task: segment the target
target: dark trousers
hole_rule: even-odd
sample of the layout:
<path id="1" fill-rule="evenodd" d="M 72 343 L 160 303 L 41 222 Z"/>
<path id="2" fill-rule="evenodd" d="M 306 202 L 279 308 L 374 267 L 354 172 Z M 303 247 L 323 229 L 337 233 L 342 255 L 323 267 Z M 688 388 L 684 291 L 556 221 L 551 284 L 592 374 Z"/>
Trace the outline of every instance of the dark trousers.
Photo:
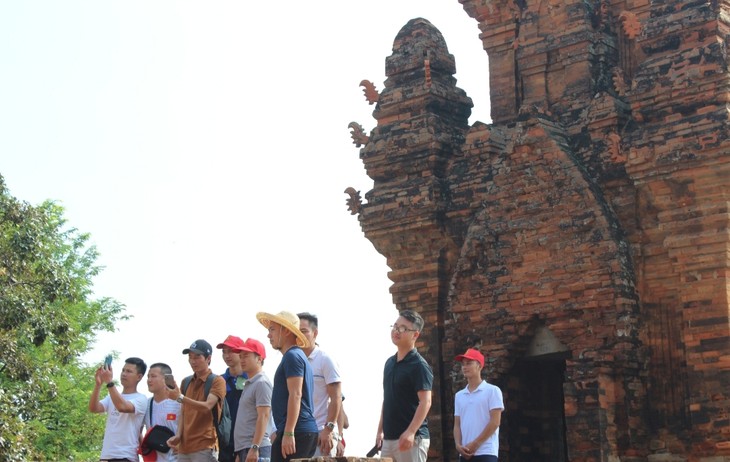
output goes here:
<path id="1" fill-rule="evenodd" d="M 460 454 L 459 458 L 459 462 L 498 462 L 498 460 L 497 456 L 491 455 L 481 455 L 473 456 L 469 459 L 464 459 Z"/>
<path id="2" fill-rule="evenodd" d="M 233 449 L 233 445 L 231 444 L 227 447 L 219 449 L 218 460 L 220 462 L 234 462 L 236 455 Z"/>
<path id="3" fill-rule="evenodd" d="M 293 459 L 306 458 L 311 458 L 316 450 L 319 434 L 318 432 L 311 432 L 307 433 L 295 433 L 295 442 L 296 452 L 290 455 L 286 458 L 283 458 L 281 448 L 281 442 L 282 438 L 279 433 L 272 444 L 271 455 L 271 462 L 285 462 Z"/>

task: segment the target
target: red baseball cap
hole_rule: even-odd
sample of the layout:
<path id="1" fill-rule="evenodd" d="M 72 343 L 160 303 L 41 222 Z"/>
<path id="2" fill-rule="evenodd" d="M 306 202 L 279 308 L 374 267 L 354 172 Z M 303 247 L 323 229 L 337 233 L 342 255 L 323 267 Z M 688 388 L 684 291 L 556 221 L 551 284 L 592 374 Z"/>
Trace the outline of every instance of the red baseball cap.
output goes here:
<path id="1" fill-rule="evenodd" d="M 243 340 L 237 336 L 229 335 L 223 342 L 218 344 L 216 348 L 221 349 L 227 347 L 236 352 L 240 351 L 244 344 Z"/>
<path id="2" fill-rule="evenodd" d="M 239 349 L 242 351 L 252 352 L 258 355 L 263 359 L 267 358 L 266 357 L 266 353 L 264 345 L 259 341 L 252 338 L 248 338 L 244 343 L 244 345 Z"/>
<path id="3" fill-rule="evenodd" d="M 461 361 L 465 359 L 474 360 L 479 362 L 480 366 L 484 368 L 484 357 L 482 353 L 475 349 L 468 349 L 464 354 L 456 356 L 456 361 Z"/>

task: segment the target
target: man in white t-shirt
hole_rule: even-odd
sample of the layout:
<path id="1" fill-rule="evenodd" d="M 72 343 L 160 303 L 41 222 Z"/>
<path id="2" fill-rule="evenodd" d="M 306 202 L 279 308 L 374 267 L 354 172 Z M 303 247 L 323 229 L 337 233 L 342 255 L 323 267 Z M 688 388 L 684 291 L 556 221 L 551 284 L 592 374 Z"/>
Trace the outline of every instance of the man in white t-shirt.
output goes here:
<path id="1" fill-rule="evenodd" d="M 339 434 L 336 429 L 342 402 L 341 393 L 341 379 L 338 364 L 315 343 L 318 333 L 318 319 L 316 315 L 304 312 L 297 315 L 300 320 L 300 330 L 309 341 L 309 347 L 303 349 L 313 370 L 314 386 L 313 393 L 314 415 L 319 431 L 319 439 L 316 452 L 313 457 L 328 456 L 335 456 Z"/>
<path id="2" fill-rule="evenodd" d="M 125 360 L 125 364 L 120 375 L 120 382 L 123 390 L 120 394 L 113 379 L 113 372 L 111 367 L 102 366 L 97 369 L 95 375 L 95 386 L 90 397 L 89 406 L 89 411 L 93 413 L 107 413 L 107 419 L 101 455 L 101 461 L 123 461 L 138 462 L 137 450 L 148 398 L 144 394 L 137 392 L 137 386 L 145 374 L 147 367 L 143 360 L 134 356 Z M 99 396 L 103 383 L 108 391 L 108 395 L 100 401 Z"/>
<path id="3" fill-rule="evenodd" d="M 504 408 L 502 393 L 498 387 L 488 383 L 481 378 L 481 372 L 484 365 L 484 356 L 478 350 L 468 349 L 464 354 L 456 356 L 456 361 L 462 362 L 462 372 L 467 381 L 467 386 L 455 394 L 454 425 L 453 435 L 460 462 L 497 462 L 499 447 L 499 426 L 501 422 L 501 414 Z"/>
<path id="4" fill-rule="evenodd" d="M 147 380 L 148 389 L 153 395 L 147 402 L 147 410 L 144 417 L 144 425 L 148 433 L 152 427 L 157 425 L 165 427 L 171 430 L 173 435 L 177 433 L 179 410 L 180 412 L 180 403 L 174 400 L 168 398 L 166 390 L 166 376 L 170 376 L 172 384 L 174 381 L 170 366 L 164 363 L 154 363 L 149 368 Z M 156 451 L 156 462 L 177 462 L 177 456 L 172 449 L 167 452 Z"/>

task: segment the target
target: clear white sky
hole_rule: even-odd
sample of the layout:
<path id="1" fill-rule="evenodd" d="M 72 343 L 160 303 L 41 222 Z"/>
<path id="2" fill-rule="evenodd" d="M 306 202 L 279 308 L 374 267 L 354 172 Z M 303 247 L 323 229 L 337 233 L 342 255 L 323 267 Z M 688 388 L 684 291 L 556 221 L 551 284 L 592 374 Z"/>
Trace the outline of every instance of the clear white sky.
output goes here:
<path id="1" fill-rule="evenodd" d="M 362 456 L 373 445 L 382 399 L 382 364 L 394 351 L 388 328 L 398 316 L 390 297 L 386 261 L 364 237 L 356 217 L 347 212 L 345 189 L 351 185 L 364 196 L 371 186 L 347 125 L 356 120 L 368 132 L 376 125 L 358 82 L 368 78 L 382 91 L 385 58 L 391 54 L 394 36 L 411 18 L 422 17 L 432 22 L 443 34 L 456 59 L 458 84 L 475 102 L 471 121 L 489 122 L 487 55 L 481 48 L 476 22 L 468 17 L 457 0 L 281 1 L 49 1 L 0 1 L 0 171 L 14 197 L 36 204 L 49 198 L 64 206 L 70 225 L 91 234 L 105 269 L 95 282 L 95 293 L 122 301 L 133 319 L 119 325 L 117 333 L 100 336 L 88 362 L 100 361 L 108 351 L 117 351 L 116 372 L 126 357 L 139 356 L 148 362 L 167 361 L 178 378 L 191 373 L 182 350 L 199 337 L 215 345 L 229 334 L 260 339 L 268 346 L 267 372 L 272 376 L 281 355 L 269 347 L 265 330 L 255 319 L 256 311 L 310 311 L 320 316 L 320 346 L 339 359 L 351 428 L 346 434 L 349 455 Z M 220 374 L 226 367 L 216 350 L 211 367 Z"/>

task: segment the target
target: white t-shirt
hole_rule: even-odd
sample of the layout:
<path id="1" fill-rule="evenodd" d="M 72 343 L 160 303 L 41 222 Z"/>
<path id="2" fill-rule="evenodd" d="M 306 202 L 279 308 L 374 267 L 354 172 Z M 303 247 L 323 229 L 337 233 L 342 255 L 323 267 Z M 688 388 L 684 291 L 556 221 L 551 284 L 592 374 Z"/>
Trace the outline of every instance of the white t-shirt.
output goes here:
<path id="1" fill-rule="evenodd" d="M 327 393 L 327 385 L 341 381 L 340 373 L 338 364 L 327 354 L 315 346 L 308 359 L 313 371 L 314 388 L 313 393 L 314 416 L 319 429 L 321 430 L 327 422 L 327 410 L 329 402 L 329 396 Z"/>
<path id="2" fill-rule="evenodd" d="M 152 398 L 152 420 L 150 423 L 150 412 L 146 411 L 144 418 L 144 424 L 147 430 L 151 429 L 155 425 L 165 426 L 173 431 L 173 433 L 177 433 L 178 423 L 178 417 L 181 405 L 177 401 L 169 399 L 165 399 L 159 403 Z M 172 449 L 166 453 L 157 451 L 157 462 L 177 462 L 177 457 Z M 147 401 L 149 407 L 150 398 Z"/>
<path id="3" fill-rule="evenodd" d="M 461 444 L 467 444 L 477 438 L 490 421 L 490 411 L 496 409 L 504 410 L 502 393 L 499 388 L 483 380 L 474 392 L 470 392 L 468 386 L 456 393 L 455 398 L 455 416 L 460 417 L 460 426 L 462 438 Z M 498 456 L 499 448 L 499 427 L 475 452 L 474 455 L 491 455 Z"/>
<path id="4" fill-rule="evenodd" d="M 108 395 L 100 401 L 107 413 L 107 419 L 101 454 L 101 459 L 126 459 L 132 461 L 138 460 L 137 449 L 139 445 L 142 426 L 147 404 L 147 397 L 141 393 L 121 394 L 123 399 L 132 403 L 135 409 L 135 413 L 121 413 L 116 408 Z"/>

